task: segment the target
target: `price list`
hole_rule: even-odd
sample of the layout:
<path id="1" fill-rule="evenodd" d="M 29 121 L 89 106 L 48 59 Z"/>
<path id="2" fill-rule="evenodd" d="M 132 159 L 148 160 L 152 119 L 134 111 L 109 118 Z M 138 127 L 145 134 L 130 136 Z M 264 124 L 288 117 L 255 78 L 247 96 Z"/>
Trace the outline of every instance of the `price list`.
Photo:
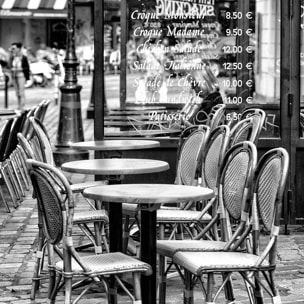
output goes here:
<path id="1" fill-rule="evenodd" d="M 217 61 L 219 56 L 216 50 L 216 42 L 220 36 L 216 19 L 216 5 L 215 0 L 187 0 L 181 1 L 175 0 L 133 1 L 128 1 L 129 8 L 128 29 L 129 35 L 127 45 L 128 67 L 129 72 L 127 77 L 128 99 L 140 103 L 174 103 L 178 104 L 193 103 L 200 103 L 208 95 L 218 89 L 218 83 L 216 77 L 210 72 L 211 68 L 210 61 Z"/>

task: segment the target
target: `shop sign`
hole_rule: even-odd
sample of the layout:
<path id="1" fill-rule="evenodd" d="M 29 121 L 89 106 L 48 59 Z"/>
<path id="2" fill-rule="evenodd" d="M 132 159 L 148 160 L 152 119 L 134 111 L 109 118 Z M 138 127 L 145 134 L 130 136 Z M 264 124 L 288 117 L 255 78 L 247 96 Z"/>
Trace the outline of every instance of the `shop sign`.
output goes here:
<path id="1" fill-rule="evenodd" d="M 49 12 L 42 10 L 28 11 L 30 10 L 7 10 L 4 9 L 0 10 L 0 17 L 15 18 L 65 18 L 67 17 L 67 13 L 50 11 Z"/>

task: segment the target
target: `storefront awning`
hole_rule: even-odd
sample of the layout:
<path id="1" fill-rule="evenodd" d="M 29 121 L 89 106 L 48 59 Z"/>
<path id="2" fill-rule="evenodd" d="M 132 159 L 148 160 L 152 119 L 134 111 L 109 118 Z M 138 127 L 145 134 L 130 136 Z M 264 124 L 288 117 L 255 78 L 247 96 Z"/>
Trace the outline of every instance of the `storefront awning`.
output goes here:
<path id="1" fill-rule="evenodd" d="M 0 0 L 0 18 L 67 18 L 67 0 Z"/>

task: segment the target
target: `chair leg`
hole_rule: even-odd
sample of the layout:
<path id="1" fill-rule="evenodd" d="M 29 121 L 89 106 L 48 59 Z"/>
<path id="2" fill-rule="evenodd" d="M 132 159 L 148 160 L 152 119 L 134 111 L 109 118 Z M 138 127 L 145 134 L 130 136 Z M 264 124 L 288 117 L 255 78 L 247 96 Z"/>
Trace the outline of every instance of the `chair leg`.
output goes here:
<path id="1" fill-rule="evenodd" d="M 114 276 L 112 274 L 109 281 L 108 296 L 108 303 L 111 304 L 118 304 L 117 295 L 117 291 L 116 280 Z"/>
<path id="2" fill-rule="evenodd" d="M 9 180 L 16 197 L 17 201 L 17 208 L 19 205 L 19 203 L 21 200 L 20 190 L 19 190 L 15 180 L 13 176 L 12 168 L 11 167 L 8 161 L 7 163 L 7 160 L 5 165 L 7 170 L 7 175 L 6 175 Z"/>
<path id="3" fill-rule="evenodd" d="M 32 280 L 32 282 L 31 297 L 30 295 L 31 300 L 35 300 L 36 293 L 39 287 L 41 278 L 41 273 L 43 266 L 44 257 L 45 249 L 45 239 L 43 234 L 42 227 L 39 227 L 38 236 L 38 242 L 36 255 L 36 259 L 34 268 L 34 272 Z"/>
<path id="4" fill-rule="evenodd" d="M 9 207 L 8 204 L 8 203 L 5 197 L 2 187 L 2 185 L 0 185 L 0 194 L 1 198 L 3 201 L 7 211 L 9 213 L 11 212 Z M 0 183 L 2 182 L 0 179 Z"/>
<path id="5" fill-rule="evenodd" d="M 230 302 L 229 303 L 234 301 L 235 299 L 233 291 L 232 283 L 230 279 L 230 277 L 224 287 L 225 295 L 226 299 Z M 224 273 L 222 274 L 223 278 L 223 280 L 224 282 L 226 278 L 227 280 L 228 274 Z"/>
<path id="6" fill-rule="evenodd" d="M 8 163 L 9 169 L 11 173 L 13 179 L 14 179 L 16 186 L 17 191 L 20 193 L 20 197 L 24 197 L 25 195 L 24 189 L 23 187 L 18 173 L 14 162 L 10 159 L 9 158 Z"/>
<path id="7" fill-rule="evenodd" d="M 194 303 L 193 292 L 192 275 L 189 271 L 185 269 L 185 273 L 184 274 L 185 278 L 184 285 L 184 304 L 192 304 Z"/>
<path id="8" fill-rule="evenodd" d="M 26 174 L 26 169 L 25 165 L 24 160 L 19 149 L 15 152 L 14 157 L 14 159 L 20 174 L 22 180 L 24 185 L 25 185 L 25 190 L 28 191 L 29 191 L 29 183 Z"/>
<path id="9" fill-rule="evenodd" d="M 123 235 L 122 248 L 122 252 L 125 253 L 127 252 L 129 237 L 129 227 L 130 219 L 129 215 L 125 215 L 124 219 L 123 228 Z"/>
<path id="10" fill-rule="evenodd" d="M 165 256 L 161 255 L 159 255 L 159 304 L 165 304 L 166 298 L 166 273 L 165 275 L 166 260 Z"/>
<path id="11" fill-rule="evenodd" d="M 12 184 L 9 178 L 6 174 L 5 170 L 2 166 L 0 170 L 5 184 L 8 190 L 10 196 L 13 203 L 13 205 L 16 209 L 18 206 L 18 199 L 15 192 Z"/>
<path id="12" fill-rule="evenodd" d="M 214 274 L 212 273 L 208 273 L 207 276 L 208 277 L 207 282 L 207 289 L 206 304 L 212 304 L 214 303 L 213 298 L 214 279 Z"/>
<path id="13" fill-rule="evenodd" d="M 142 303 L 141 286 L 140 280 L 141 274 L 139 273 L 133 273 L 134 290 L 134 294 L 135 300 L 133 302 L 134 304 L 138 304 Z"/>

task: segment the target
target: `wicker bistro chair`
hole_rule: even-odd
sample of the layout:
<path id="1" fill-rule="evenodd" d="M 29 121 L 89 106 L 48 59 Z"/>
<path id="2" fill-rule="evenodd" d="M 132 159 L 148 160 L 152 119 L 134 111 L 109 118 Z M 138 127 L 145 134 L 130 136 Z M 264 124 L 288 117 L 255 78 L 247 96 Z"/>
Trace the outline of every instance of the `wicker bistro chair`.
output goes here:
<path id="1" fill-rule="evenodd" d="M 40 156 L 41 161 L 43 161 L 54 165 L 54 161 L 52 147 L 47 132 L 44 127 L 41 121 L 32 117 L 29 119 L 33 129 L 33 133 L 34 133 L 32 141 L 33 150 Z M 72 191 L 75 192 L 82 193 L 84 189 L 88 187 L 104 185 L 106 181 L 90 181 L 88 182 L 79 183 L 75 184 L 71 184 Z"/>
<path id="2" fill-rule="evenodd" d="M 4 194 L 3 187 L 5 185 L 7 189 L 14 207 L 18 207 L 17 198 L 14 187 L 13 186 L 11 177 L 7 169 L 6 160 L 4 156 L 4 154 L 6 147 L 7 141 L 9 137 L 10 132 L 12 123 L 13 123 L 13 118 L 9 119 L 7 119 L 4 123 L 0 131 L 0 170 L 1 174 L 0 185 L 0 194 L 3 201 L 5 205 L 7 212 L 10 212 L 10 208 L 7 200 Z"/>
<path id="3" fill-rule="evenodd" d="M 184 268 L 185 272 L 185 284 L 184 303 L 193 303 L 192 292 L 194 281 L 197 277 L 202 282 L 203 275 L 207 274 L 206 303 L 214 303 L 231 275 L 236 272 L 240 274 L 245 281 L 248 293 L 250 303 L 264 303 L 263 299 L 262 288 L 266 291 L 272 299 L 272 303 L 281 303 L 280 297 L 275 285 L 274 278 L 274 274 L 276 266 L 276 257 L 277 243 L 279 232 L 282 203 L 282 199 L 288 174 L 289 160 L 289 156 L 286 150 L 282 148 L 275 148 L 265 153 L 260 160 L 257 166 L 254 179 L 254 189 L 252 199 L 252 214 L 251 221 L 248 232 L 251 230 L 253 248 L 251 252 L 240 252 L 236 251 L 241 241 L 237 241 L 229 247 L 226 247 L 226 252 L 213 252 L 211 256 L 209 252 L 190 252 L 180 251 L 173 255 L 173 262 Z M 261 227 L 260 222 L 265 230 L 270 233 L 269 241 L 263 252 L 260 252 L 259 240 Z M 225 278 L 214 295 L 214 275 L 219 273 L 225 274 Z M 262 281 L 260 274 L 262 274 L 266 281 Z"/>
<path id="4" fill-rule="evenodd" d="M 96 254 L 102 253 L 102 246 L 104 246 L 106 251 L 108 250 L 108 246 L 105 231 L 108 224 L 108 216 L 105 210 L 96 210 L 95 206 L 87 199 L 84 198 L 91 208 L 87 211 L 75 211 L 74 224 L 78 226 L 90 241 L 89 245 L 86 244 L 82 246 L 77 247 L 78 250 L 93 245 L 95 249 Z M 39 229 L 38 236 L 37 252 L 34 272 L 32 284 L 31 299 L 35 299 L 36 292 L 39 287 L 40 280 L 45 278 L 43 275 L 43 265 L 46 242 L 45 236 L 42 229 L 42 220 L 41 216 L 38 216 L 38 225 Z M 32 159 L 45 162 L 42 158 L 42 153 L 37 153 L 38 148 L 34 151 L 30 142 L 24 137 L 22 133 L 17 134 L 21 152 L 25 156 L 24 161 L 28 159 Z M 70 187 L 73 193 L 78 193 L 84 189 L 84 184 L 90 184 L 88 183 L 82 183 L 81 185 L 75 184 L 70 184 Z M 93 223 L 94 229 L 89 228 L 91 223 Z M 53 165 L 52 161 L 50 165 Z"/>
<path id="5" fill-rule="evenodd" d="M 179 153 L 178 154 L 175 184 L 193 185 L 197 184 L 197 172 L 202 150 L 209 136 L 209 127 L 204 125 L 199 127 L 188 136 L 183 143 Z M 205 217 L 201 217 L 200 211 L 186 210 L 192 206 L 193 202 L 189 202 L 188 204 L 183 204 L 176 207 L 170 207 L 162 206 L 157 212 L 157 220 L 159 227 L 160 237 L 164 239 L 165 225 L 170 225 L 172 230 L 171 235 L 176 235 L 178 229 L 181 233 L 181 227 L 185 228 L 190 234 L 191 232 L 188 226 L 194 222 L 195 223 L 205 220 L 209 220 L 211 217 L 207 213 Z M 136 246 L 134 247 L 132 243 L 132 238 L 130 238 L 130 231 L 136 226 L 140 226 L 140 213 L 136 205 L 132 204 L 122 204 L 124 218 L 123 249 L 126 253 L 128 248 L 132 254 L 139 254 Z M 131 222 L 130 218 L 136 219 Z"/>
<path id="6" fill-rule="evenodd" d="M 160 304 L 165 303 L 166 289 L 166 278 L 172 266 L 176 265 L 172 259 L 177 252 L 182 251 L 219 251 L 228 249 L 238 236 L 239 239 L 248 222 L 248 213 L 250 208 L 249 199 L 250 189 L 257 160 L 257 153 L 256 146 L 252 143 L 247 141 L 237 144 L 228 150 L 221 162 L 221 167 L 219 172 L 215 189 L 216 197 L 208 203 L 204 211 L 212 208 L 217 211 L 213 213 L 213 218 L 208 224 L 194 239 L 180 240 L 159 240 L 157 243 L 157 251 L 159 255 L 159 280 L 160 284 L 159 292 Z M 166 258 L 170 258 L 169 266 L 165 270 Z M 176 267 L 182 277 L 181 271 Z"/>
<path id="7" fill-rule="evenodd" d="M 230 146 L 232 146 L 237 143 L 239 142 L 246 141 L 251 141 L 256 144 L 257 144 L 262 127 L 264 122 L 263 118 L 259 115 L 253 115 L 245 119 L 240 120 L 238 123 L 231 128 L 231 137 Z"/>
<path id="8" fill-rule="evenodd" d="M 25 195 L 25 189 L 20 178 L 20 168 L 16 165 L 14 152 L 15 152 L 18 142 L 17 137 L 17 133 L 22 129 L 27 112 L 23 111 L 18 115 L 12 118 L 12 122 L 10 127 L 8 136 L 3 148 L 3 152 L 0 157 L 2 158 L 1 163 L 3 170 L 3 172 L 7 172 L 7 175 L 10 179 L 14 195 L 13 203 L 15 208 L 19 206 L 20 203 Z"/>
<path id="9" fill-rule="evenodd" d="M 225 124 L 226 116 L 226 105 L 224 104 L 220 104 L 213 106 L 210 113 L 209 113 L 207 122 L 206 122 L 209 127 L 210 127 L 210 131 L 212 131 L 217 127 L 221 125 Z"/>
<path id="10" fill-rule="evenodd" d="M 42 217 L 44 234 L 47 238 L 48 250 L 48 259 L 50 276 L 49 291 L 49 296 L 51 303 L 55 303 L 57 294 L 61 286 L 61 280 L 64 279 L 65 295 L 65 303 L 72 303 L 72 295 L 73 279 L 77 279 L 76 286 L 82 286 L 86 283 L 85 287 L 73 303 L 76 303 L 90 288 L 94 284 L 103 284 L 109 298 L 115 296 L 116 288 L 112 285 L 109 289 L 109 279 L 114 276 L 117 283 L 127 290 L 126 286 L 122 282 L 119 277 L 123 274 L 132 273 L 134 281 L 134 297 L 128 290 L 127 293 L 134 303 L 141 303 L 140 280 L 140 274 L 150 275 L 151 271 L 150 265 L 119 252 L 106 253 L 99 255 L 94 255 L 80 256 L 75 249 L 73 242 L 73 225 L 75 217 L 74 210 L 75 205 L 74 196 L 72 192 L 68 181 L 61 171 L 51 165 L 33 160 L 27 160 L 27 163 L 35 194 L 37 198 L 38 206 Z M 56 262 L 54 258 L 54 247 L 62 248 L 62 255 L 63 259 Z"/>

